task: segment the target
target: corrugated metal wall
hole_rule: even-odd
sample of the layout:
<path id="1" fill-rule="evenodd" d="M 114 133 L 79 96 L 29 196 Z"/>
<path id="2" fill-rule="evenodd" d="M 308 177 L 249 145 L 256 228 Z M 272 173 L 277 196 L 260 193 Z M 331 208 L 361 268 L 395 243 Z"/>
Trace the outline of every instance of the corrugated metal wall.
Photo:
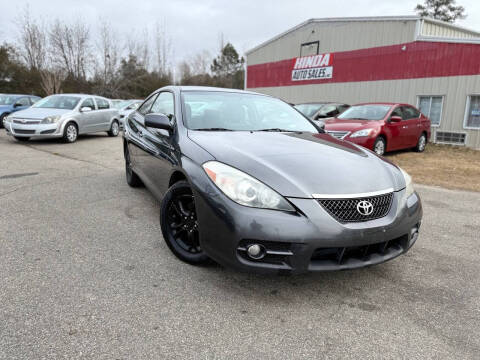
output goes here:
<path id="1" fill-rule="evenodd" d="M 408 103 L 416 106 L 418 95 L 443 95 L 444 99 L 441 122 L 439 127 L 434 127 L 435 130 L 467 133 L 467 146 L 480 148 L 480 130 L 468 130 L 463 128 L 467 96 L 473 94 L 480 94 L 480 75 L 475 76 L 464 76 L 395 80 L 322 84 L 295 86 L 260 88 L 256 88 L 252 90 L 281 98 L 289 102 L 295 103 L 313 101 L 337 101 L 352 104 L 364 102 L 375 102 L 379 101 Z"/>
<path id="2" fill-rule="evenodd" d="M 407 20 L 405 21 L 348 21 L 311 22 L 292 32 L 249 53 L 247 57 L 248 61 L 248 65 L 251 65 L 287 59 L 300 56 L 300 44 L 319 40 L 319 53 L 334 52 L 389 45 L 413 41 L 415 33 L 416 20 Z"/>
<path id="3" fill-rule="evenodd" d="M 480 148 L 480 130 L 463 129 L 467 95 L 480 94 L 480 75 L 474 76 L 449 76 L 433 78 L 352 82 L 261 88 L 253 88 L 252 90 L 276 96 L 293 103 L 313 101 L 337 101 L 351 103 L 383 101 L 402 102 L 418 105 L 418 95 L 440 95 L 444 96 L 441 124 L 433 130 L 467 133 L 467 146 Z M 300 56 L 300 44 L 319 40 L 319 53 L 345 51 L 405 43 L 415 41 L 417 32 L 421 29 L 420 36 L 466 39 L 478 37 L 478 33 L 425 20 L 421 27 L 418 19 L 400 20 L 330 21 L 314 20 L 286 34 L 247 53 L 247 65 L 253 65 L 279 61 L 294 58 Z"/>
<path id="4" fill-rule="evenodd" d="M 446 25 L 435 23 L 425 20 L 422 27 L 421 35 L 426 36 L 431 36 L 443 38 L 453 38 L 466 39 L 479 37 L 478 33 L 471 31 L 466 30 L 452 27 Z"/>

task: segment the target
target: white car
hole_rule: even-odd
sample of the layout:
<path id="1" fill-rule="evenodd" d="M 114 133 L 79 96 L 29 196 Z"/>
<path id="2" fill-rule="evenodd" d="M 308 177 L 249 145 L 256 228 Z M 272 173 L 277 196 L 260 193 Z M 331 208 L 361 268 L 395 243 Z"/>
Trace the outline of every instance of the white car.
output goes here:
<path id="1" fill-rule="evenodd" d="M 120 126 L 119 113 L 112 105 L 111 101 L 103 97 L 83 94 L 60 94 L 49 96 L 40 100 L 28 109 L 16 112 L 8 116 L 5 120 L 5 126 L 8 135 L 12 136 L 19 141 L 27 141 L 32 138 L 62 138 L 67 142 L 71 143 L 75 142 L 80 134 L 100 132 L 107 132 L 109 136 L 117 136 L 119 132 Z"/>
<path id="2" fill-rule="evenodd" d="M 131 99 L 133 100 L 126 100 L 119 104 L 119 113 L 120 125 L 123 130 L 124 127 L 124 122 L 127 117 L 142 104 L 143 100 L 135 100 Z"/>

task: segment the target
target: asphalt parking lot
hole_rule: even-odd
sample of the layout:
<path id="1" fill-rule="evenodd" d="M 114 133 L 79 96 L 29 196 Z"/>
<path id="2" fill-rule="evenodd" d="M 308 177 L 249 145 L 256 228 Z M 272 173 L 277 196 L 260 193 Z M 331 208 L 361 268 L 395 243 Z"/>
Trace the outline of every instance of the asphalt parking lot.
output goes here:
<path id="1" fill-rule="evenodd" d="M 417 186 L 424 203 L 424 219 L 419 240 L 408 254 L 386 264 L 354 271 L 312 274 L 293 277 L 263 276 L 237 273 L 219 266 L 193 267 L 175 259 L 162 240 L 158 219 L 159 206 L 145 189 L 131 189 L 125 183 L 121 139 L 98 135 L 82 137 L 75 144 L 64 144 L 59 141 L 35 141 L 23 144 L 14 141 L 0 129 L 0 359 L 86 358 L 123 359 L 183 358 L 207 359 L 262 358 L 401 358 L 416 359 L 435 358 L 478 359 L 480 349 L 480 194 Z"/>

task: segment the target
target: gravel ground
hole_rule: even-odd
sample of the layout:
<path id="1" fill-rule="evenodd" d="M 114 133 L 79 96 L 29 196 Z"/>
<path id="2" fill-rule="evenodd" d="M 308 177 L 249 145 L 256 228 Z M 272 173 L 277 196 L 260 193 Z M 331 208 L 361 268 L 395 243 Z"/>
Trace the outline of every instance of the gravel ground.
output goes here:
<path id="1" fill-rule="evenodd" d="M 237 273 L 219 266 L 192 267 L 175 259 L 162 240 L 158 219 L 159 205 L 145 189 L 131 189 L 125 184 L 121 139 L 98 135 L 82 137 L 74 144 L 64 144 L 59 141 L 36 141 L 21 145 L 0 132 L 0 359 L 143 359 L 166 358 L 222 359 L 337 358 L 479 359 L 480 348 L 480 194 L 421 186 L 416 186 L 424 203 L 424 219 L 419 240 L 408 254 L 388 263 L 370 268 L 345 272 L 310 274 L 293 277 L 263 276 Z"/>

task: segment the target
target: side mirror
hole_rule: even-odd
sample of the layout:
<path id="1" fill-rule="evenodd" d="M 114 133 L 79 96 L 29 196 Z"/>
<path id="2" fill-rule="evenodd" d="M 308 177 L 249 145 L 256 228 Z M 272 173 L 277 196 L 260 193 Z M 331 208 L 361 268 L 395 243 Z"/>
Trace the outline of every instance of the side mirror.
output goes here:
<path id="1" fill-rule="evenodd" d="M 14 109 L 15 108 L 23 106 L 21 103 L 15 103 L 14 105 Z"/>
<path id="2" fill-rule="evenodd" d="M 170 131 L 173 129 L 172 125 L 171 125 L 169 117 L 164 114 L 158 113 L 150 113 L 145 116 L 144 122 L 146 127 L 165 130 Z"/>
<path id="3" fill-rule="evenodd" d="M 320 129 L 325 131 L 325 122 L 323 121 L 315 121 L 315 123 Z"/>
<path id="4" fill-rule="evenodd" d="M 399 116 L 391 116 L 390 119 L 391 122 L 398 122 L 402 121 L 402 118 Z"/>
<path id="5" fill-rule="evenodd" d="M 88 112 L 92 111 L 92 108 L 87 106 L 83 107 L 80 109 L 80 112 Z"/>

